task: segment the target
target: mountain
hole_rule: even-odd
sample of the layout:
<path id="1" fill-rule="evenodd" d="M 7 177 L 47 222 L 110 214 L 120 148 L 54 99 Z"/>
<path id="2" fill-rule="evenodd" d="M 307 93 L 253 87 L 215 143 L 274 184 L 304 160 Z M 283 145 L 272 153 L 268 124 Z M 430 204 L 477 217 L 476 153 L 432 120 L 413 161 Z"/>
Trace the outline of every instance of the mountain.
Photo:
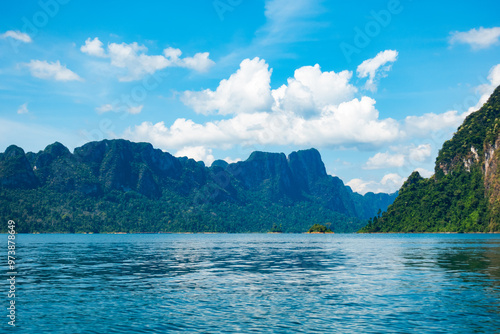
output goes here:
<path id="1" fill-rule="evenodd" d="M 380 217 L 376 217 L 360 232 L 491 232 L 500 231 L 500 85 L 480 110 L 469 115 L 451 139 L 445 142 L 436 160 L 435 175 L 428 179 L 422 178 L 417 171 L 411 174 L 400 190 L 397 198 Z"/>
<path id="2" fill-rule="evenodd" d="M 18 232 L 265 232 L 278 225 L 286 232 L 304 232 L 315 223 L 328 224 L 334 232 L 353 232 L 366 224 L 366 219 L 381 209 L 385 210 L 397 194 L 356 194 L 338 178 L 327 174 L 319 152 L 315 149 L 303 150 L 286 155 L 281 153 L 253 152 L 247 160 L 230 164 L 219 159 L 209 167 L 192 159 L 175 157 L 146 143 L 135 143 L 124 140 L 104 140 L 89 143 L 70 152 L 65 146 L 57 142 L 36 153 L 25 153 L 20 147 L 10 146 L 0 156 L 0 220 L 15 219 Z"/>

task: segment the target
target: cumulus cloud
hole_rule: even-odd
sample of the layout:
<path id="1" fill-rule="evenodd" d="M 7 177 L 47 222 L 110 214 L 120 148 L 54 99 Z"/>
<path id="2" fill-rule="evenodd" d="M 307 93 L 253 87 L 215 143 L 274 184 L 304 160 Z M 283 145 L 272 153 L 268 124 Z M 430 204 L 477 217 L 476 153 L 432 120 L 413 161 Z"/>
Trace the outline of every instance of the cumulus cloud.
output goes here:
<path id="1" fill-rule="evenodd" d="M 409 140 L 437 133 L 445 128 L 456 128 L 468 114 L 451 111 L 440 114 L 430 113 L 419 116 L 409 116 L 400 122 L 390 118 L 381 118 L 376 107 L 376 101 L 369 97 L 354 98 L 357 89 L 349 82 L 352 72 L 322 72 L 319 65 L 302 67 L 296 70 L 293 77 L 288 79 L 286 84 L 274 90 L 270 88 L 272 71 L 263 59 L 244 59 L 237 71 L 228 78 L 221 81 L 215 90 L 189 91 L 180 96 L 183 102 L 201 114 L 232 115 L 227 119 L 198 122 L 180 117 L 172 124 L 146 122 L 127 129 L 123 136 L 136 141 L 148 141 L 165 150 L 181 150 L 187 147 L 200 147 L 228 149 L 235 146 L 264 145 L 290 145 L 335 148 L 351 148 L 376 149 L 400 139 Z M 428 163 L 432 153 L 431 144 L 390 147 L 389 151 L 377 153 L 368 160 L 363 168 L 367 169 L 398 168 L 413 169 L 424 163 Z M 491 92 L 493 85 L 500 80 L 500 65 L 490 70 L 489 83 L 482 90 Z M 178 58 L 179 52 L 170 48 L 166 53 L 170 59 Z"/>
<path id="2" fill-rule="evenodd" d="M 500 27 L 486 28 L 481 27 L 478 29 L 472 29 L 468 31 L 464 32 L 457 32 L 459 31 L 452 32 L 449 41 L 451 45 L 459 43 L 466 44 L 470 45 L 471 48 L 475 50 L 484 49 L 496 44 L 498 44 L 500 37 Z"/>
<path id="3" fill-rule="evenodd" d="M 242 61 L 238 70 L 227 79 L 222 80 L 215 91 L 208 89 L 199 92 L 185 91 L 181 99 L 184 103 L 198 113 L 207 114 L 216 112 L 222 115 L 257 112 L 270 109 L 272 105 L 272 98 L 270 86 L 271 71 L 265 61 L 258 58 L 251 59 L 246 59 Z"/>
<path id="4" fill-rule="evenodd" d="M 293 78 L 287 79 L 287 84 L 275 90 L 270 89 L 272 71 L 263 59 L 255 58 L 251 60 L 247 59 L 242 61 L 238 70 L 227 79 L 222 80 L 215 91 L 208 89 L 199 92 L 185 91 L 181 100 L 197 112 L 202 114 L 217 113 L 222 115 L 259 112 L 274 109 L 282 110 L 304 116 L 319 114 L 326 108 L 352 99 L 357 90 L 353 85 L 349 84 L 352 74 L 349 70 L 338 73 L 332 72 L 322 72 L 319 65 L 302 67 L 296 70 Z"/>
<path id="5" fill-rule="evenodd" d="M 384 176 L 380 181 L 367 181 L 357 178 L 353 179 L 346 183 L 352 190 L 356 192 L 364 195 L 368 192 L 379 193 L 392 193 L 398 190 L 402 185 L 406 179 L 395 173 L 389 173 Z"/>
<path id="6" fill-rule="evenodd" d="M 205 52 L 201 53 L 197 53 L 192 57 L 186 57 L 182 59 L 179 63 L 177 63 L 178 66 L 187 68 L 192 69 L 199 72 L 205 72 L 209 70 L 215 63 L 210 59 L 209 58 L 209 54 L 208 52 Z"/>
<path id="7" fill-rule="evenodd" d="M 227 148 L 237 145 L 286 145 L 290 144 L 319 147 L 377 147 L 394 140 L 401 135 L 398 122 L 390 118 L 380 119 L 373 99 L 368 97 L 352 98 L 357 89 L 349 83 L 352 73 L 347 71 L 339 72 L 322 72 L 319 65 L 302 67 L 296 70 L 293 78 L 287 79 L 287 84 L 275 90 L 271 90 L 270 83 L 272 71 L 263 59 L 255 58 L 242 61 L 238 70 L 227 79 L 222 80 L 216 89 L 195 92 L 189 91 L 184 93 L 181 98 L 184 103 L 199 113 L 206 114 L 214 113 L 233 116 L 227 119 L 199 123 L 183 118 L 177 119 L 170 127 L 163 122 L 153 123 L 145 122 L 127 130 L 124 136 L 133 140 L 145 140 L 167 150 L 201 146 Z M 177 55 L 174 50 L 169 50 L 171 59 Z"/>
<path id="8" fill-rule="evenodd" d="M 111 43 L 107 45 L 107 53 L 102 43 L 97 37 L 93 39 L 88 38 L 80 49 L 82 52 L 94 57 L 109 58 L 112 66 L 126 70 L 126 74 L 119 77 L 119 81 L 128 81 L 141 80 L 144 76 L 169 67 L 182 67 L 192 69 L 199 72 L 206 71 L 215 64 L 209 57 L 209 52 L 197 53 L 192 57 L 180 58 L 182 53 L 180 49 L 168 48 L 163 51 L 163 55 L 147 55 L 148 48 L 143 45 L 139 45 L 136 41 L 130 44 L 124 43 Z"/>
<path id="9" fill-rule="evenodd" d="M 89 38 L 85 41 L 85 45 L 81 46 L 80 50 L 84 53 L 88 54 L 92 56 L 101 57 L 106 57 L 105 51 L 103 47 L 103 44 L 97 37 L 92 40 Z"/>
<path id="10" fill-rule="evenodd" d="M 119 81 L 130 81 L 142 79 L 145 75 L 154 73 L 169 66 L 169 61 L 161 55 L 153 56 L 146 55 L 147 48 L 134 42 L 130 44 L 122 43 L 120 44 L 112 43 L 108 45 L 108 54 L 111 61 L 111 65 L 120 68 L 127 69 L 127 75 L 120 77 Z"/>
<path id="11" fill-rule="evenodd" d="M 306 147 L 375 150 L 399 140 L 405 140 L 406 144 L 393 146 L 370 157 L 364 166 L 365 169 L 399 168 L 402 175 L 408 175 L 413 169 L 422 170 L 427 177 L 433 173 L 422 168 L 430 163 L 432 152 L 431 144 L 408 144 L 420 137 L 433 136 L 434 144 L 448 138 L 449 132 L 442 129 L 457 128 L 469 112 L 448 111 L 440 114 L 430 113 L 419 116 L 409 116 L 399 122 L 393 119 L 380 117 L 375 100 L 367 96 L 355 97 L 357 90 L 350 82 L 352 72 L 322 72 L 319 65 L 302 67 L 296 70 L 293 77 L 287 79 L 287 83 L 274 90 L 270 89 L 272 69 L 261 58 L 244 59 L 237 71 L 227 78 L 221 81 L 215 90 L 189 91 L 181 95 L 182 101 L 199 113 L 225 115 L 229 118 L 201 122 L 183 118 L 176 119 L 173 124 L 145 122 L 127 129 L 121 136 L 136 141 L 147 141 L 158 147 L 168 151 L 190 152 L 206 162 L 211 153 L 208 149 L 230 149 L 236 146 L 277 146 L 292 145 Z M 352 180 L 352 184 L 362 191 L 395 191 L 402 182 L 402 178 L 389 173 L 386 178 L 379 181 Z M 480 92 L 490 93 L 500 80 L 500 64 L 491 69 L 488 83 L 477 88 Z M 180 54 L 175 48 L 166 51 L 170 59 L 178 58 Z M 446 134 L 436 139 L 435 134 Z"/>
<path id="12" fill-rule="evenodd" d="M 392 141 L 399 136 L 398 123 L 391 119 L 380 120 L 373 99 L 364 96 L 361 100 L 355 99 L 342 103 L 338 106 L 332 106 L 319 117 L 307 120 L 293 113 L 287 112 L 270 112 L 246 113 L 238 114 L 232 118 L 224 120 L 212 121 L 202 124 L 182 118 L 177 120 L 169 127 L 163 122 L 155 123 L 145 122 L 126 131 L 124 136 L 133 140 L 146 140 L 161 148 L 168 149 L 204 145 L 211 147 L 231 147 L 235 145 L 286 145 L 291 144 L 305 146 L 330 147 L 365 145 L 371 147 Z"/>
<path id="13" fill-rule="evenodd" d="M 349 83 L 353 73 L 349 71 L 344 71 L 337 73 L 333 71 L 329 72 L 322 72 L 320 67 L 317 63 L 315 66 L 305 66 L 297 69 L 294 74 L 294 78 L 287 79 L 287 84 L 273 91 L 273 95 L 277 108 L 283 109 L 304 116 L 313 115 L 319 112 L 322 112 L 324 108 L 333 105 L 337 105 L 342 102 L 351 100 L 357 91 L 355 87 Z"/>
<path id="14" fill-rule="evenodd" d="M 19 107 L 17 111 L 17 114 L 28 114 L 29 112 L 28 107 L 28 103 L 25 103 L 20 106 Z"/>
<path id="15" fill-rule="evenodd" d="M 28 34 L 18 31 L 9 30 L 2 34 L 0 34 L 0 39 L 12 38 L 13 39 L 26 43 L 31 43 L 32 41 L 31 37 Z"/>
<path id="16" fill-rule="evenodd" d="M 409 149 L 408 158 L 410 163 L 419 162 L 425 162 L 431 156 L 432 148 L 430 144 L 421 144 L 416 147 L 412 148 Z"/>
<path id="17" fill-rule="evenodd" d="M 378 153 L 373 156 L 369 158 L 364 168 L 365 169 L 376 169 L 396 167 L 402 167 L 405 162 L 405 156 L 402 154 L 391 154 L 388 152 L 383 153 Z"/>
<path id="18" fill-rule="evenodd" d="M 30 70 L 32 76 L 43 79 L 50 79 L 58 81 L 84 81 L 78 75 L 70 70 L 65 66 L 61 65 L 59 61 L 54 62 L 50 62 L 37 60 L 31 60 L 30 63 L 25 64 Z"/>
<path id="19" fill-rule="evenodd" d="M 360 78 L 364 78 L 369 77 L 365 85 L 365 89 L 372 91 L 377 91 L 377 85 L 376 81 L 380 78 L 387 76 L 387 72 L 392 68 L 392 64 L 386 65 L 388 63 L 392 63 L 397 60 L 398 52 L 395 50 L 387 50 L 379 52 L 374 58 L 363 61 L 357 68 L 357 76 Z"/>
<path id="20" fill-rule="evenodd" d="M 391 150 L 395 153 L 385 152 L 380 152 L 369 158 L 363 169 L 381 169 L 408 166 L 413 166 L 427 161 L 431 154 L 432 149 L 430 144 L 422 144 L 417 146 L 412 145 L 408 146 L 395 147 L 391 147 Z"/>

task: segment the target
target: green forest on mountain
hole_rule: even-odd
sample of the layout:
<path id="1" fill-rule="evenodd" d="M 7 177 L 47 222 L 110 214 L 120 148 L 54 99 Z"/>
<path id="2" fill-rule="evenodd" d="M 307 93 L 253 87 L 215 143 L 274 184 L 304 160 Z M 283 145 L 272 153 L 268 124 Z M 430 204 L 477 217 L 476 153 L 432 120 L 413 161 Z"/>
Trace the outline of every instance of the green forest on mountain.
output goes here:
<path id="1" fill-rule="evenodd" d="M 479 110 L 469 115 L 451 139 L 445 142 L 436 160 L 435 173 L 430 179 L 424 179 L 415 171 L 400 189 L 398 197 L 385 213 L 370 219 L 368 225 L 359 232 L 491 232 L 500 231 L 500 147 L 500 87 L 498 87 L 484 106 Z"/>

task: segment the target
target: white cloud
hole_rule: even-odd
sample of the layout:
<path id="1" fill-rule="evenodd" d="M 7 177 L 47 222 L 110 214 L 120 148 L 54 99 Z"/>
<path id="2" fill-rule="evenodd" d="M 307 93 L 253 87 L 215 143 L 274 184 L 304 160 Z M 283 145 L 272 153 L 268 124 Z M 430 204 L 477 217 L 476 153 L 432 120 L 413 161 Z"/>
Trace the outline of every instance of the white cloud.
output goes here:
<path id="1" fill-rule="evenodd" d="M 468 31 L 464 32 L 457 32 L 459 31 L 452 32 L 449 41 L 451 45 L 458 43 L 466 44 L 470 45 L 472 49 L 476 50 L 483 49 L 487 48 L 495 44 L 498 44 L 500 37 L 500 27 L 486 28 L 481 27 L 478 29 L 472 29 Z"/>
<path id="2" fill-rule="evenodd" d="M 270 85 L 272 71 L 263 59 L 255 58 L 242 61 L 239 69 L 227 79 L 222 80 L 215 91 L 209 89 L 198 92 L 185 92 L 182 96 L 182 101 L 200 114 L 218 113 L 224 115 L 232 114 L 232 118 L 201 123 L 181 118 L 168 127 L 163 121 L 156 124 L 145 122 L 127 130 L 124 136 L 133 140 L 150 141 L 155 145 L 166 150 L 200 146 L 226 148 L 238 145 L 298 145 L 320 147 L 376 147 L 394 140 L 401 136 L 398 122 L 392 119 L 379 119 L 379 113 L 375 106 L 375 100 L 368 97 L 352 98 L 357 89 L 348 82 L 352 75 L 349 71 L 336 72 L 321 72 L 319 65 L 299 68 L 293 78 L 288 79 L 287 84 L 272 92 Z M 176 58 L 179 53 L 174 50 L 168 50 L 172 59 Z"/>
<path id="3" fill-rule="evenodd" d="M 384 153 L 378 153 L 373 156 L 369 158 L 364 168 L 365 169 L 376 169 L 396 167 L 402 167 L 405 163 L 405 155 L 401 154 L 391 154 L 386 152 Z"/>
<path id="4" fill-rule="evenodd" d="M 111 61 L 111 65 L 119 68 L 123 68 L 127 70 L 127 74 L 119 79 L 121 81 L 132 81 L 142 79 L 145 75 L 154 73 L 159 70 L 166 68 L 170 63 L 165 57 L 160 55 L 154 56 L 149 56 L 144 53 L 148 49 L 144 46 L 140 46 L 135 42 L 130 44 L 122 43 L 120 44 L 112 43 L 108 45 L 108 51 Z"/>
<path id="5" fill-rule="evenodd" d="M 270 109 L 272 104 L 272 97 L 270 87 L 270 79 L 272 71 L 264 60 L 257 58 L 251 59 L 246 59 L 242 61 L 238 70 L 227 79 L 222 80 L 215 91 L 208 89 L 199 92 L 185 91 L 181 99 L 184 103 L 194 109 L 197 113 L 208 114 L 216 111 L 222 115 L 257 112 Z"/>
<path id="6" fill-rule="evenodd" d="M 178 62 L 182 52 L 180 49 L 172 48 L 173 47 L 169 47 L 163 50 L 163 52 L 164 56 L 169 59 L 173 62 Z"/>
<path id="7" fill-rule="evenodd" d="M 128 113 L 133 114 L 137 114 L 141 113 L 142 109 L 143 109 L 143 105 L 138 105 L 140 106 L 132 106 L 127 109 Z"/>
<path id="8" fill-rule="evenodd" d="M 207 148 L 203 146 L 195 146 L 193 147 L 186 147 L 178 151 L 174 154 L 174 156 L 179 157 L 186 157 L 191 158 L 197 161 L 202 161 L 208 166 L 210 166 L 215 159 L 212 153 L 212 149 Z"/>
<path id="9" fill-rule="evenodd" d="M 103 47 L 102 48 L 103 44 L 97 37 L 92 40 L 89 38 L 85 41 L 85 45 L 81 46 L 80 50 L 84 53 L 88 54 L 92 56 L 101 57 L 106 57 L 105 51 Z"/>
<path id="10" fill-rule="evenodd" d="M 197 53 L 192 57 L 187 57 L 182 59 L 178 66 L 183 67 L 189 68 L 199 72 L 205 72 L 209 70 L 214 64 L 215 66 L 215 62 L 210 59 L 209 60 L 209 55 L 208 51 L 203 53 Z"/>
<path id="11" fill-rule="evenodd" d="M 22 104 L 19 108 L 18 107 L 17 114 L 28 114 L 29 112 L 28 107 L 28 103 L 26 103 Z"/>
<path id="12" fill-rule="evenodd" d="M 322 72 L 319 65 L 302 67 L 296 70 L 293 78 L 289 78 L 286 85 L 271 91 L 270 84 L 272 71 L 263 59 L 255 58 L 251 60 L 247 59 L 242 61 L 238 70 L 227 79 L 222 80 L 215 91 L 208 89 L 199 92 L 187 91 L 182 95 L 182 101 L 198 113 L 207 114 L 216 112 L 222 115 L 267 111 L 273 108 L 295 113 L 304 116 L 321 113 L 325 107 L 338 104 L 352 99 L 357 90 L 353 85 L 349 84 L 352 75 L 350 71 L 334 72 Z"/>
<path id="13" fill-rule="evenodd" d="M 494 89 L 500 85 L 500 64 L 497 64 L 491 68 L 488 76 L 488 80 L 490 80 L 490 87 L 488 91 L 491 91 L 490 96 Z"/>
<path id="14" fill-rule="evenodd" d="M 128 81 L 141 80 L 144 76 L 169 67 L 182 67 L 192 69 L 199 72 L 205 72 L 215 64 L 209 57 L 209 52 L 197 53 L 192 57 L 180 58 L 182 52 L 178 49 L 168 48 L 163 51 L 163 55 L 146 55 L 148 50 L 144 45 L 140 45 L 136 42 L 128 44 L 124 43 L 119 44 L 115 43 L 108 44 L 107 51 L 103 48 L 103 44 L 97 37 L 92 40 L 88 38 L 85 43 L 80 49 L 82 52 L 92 56 L 110 59 L 110 64 L 115 67 L 120 68 L 125 70 L 125 74 L 119 77 L 119 81 Z"/>
<path id="15" fill-rule="evenodd" d="M 368 192 L 379 193 L 393 193 L 399 189 L 406 179 L 395 173 L 389 173 L 384 176 L 380 181 L 365 181 L 359 178 L 353 179 L 346 183 L 352 190 L 356 192 L 364 195 Z"/>
<path id="16" fill-rule="evenodd" d="M 123 112 L 131 114 L 138 114 L 142 111 L 143 107 L 143 105 L 125 107 L 125 106 L 118 107 L 111 104 L 105 104 L 96 108 L 95 110 L 100 114 L 108 112 Z"/>
<path id="17" fill-rule="evenodd" d="M 379 120 L 374 100 L 364 96 L 361 100 L 355 99 L 327 109 L 320 117 L 307 120 L 293 113 L 277 112 L 243 113 L 226 120 L 213 121 L 202 124 L 196 123 L 192 120 L 178 119 L 169 127 L 163 122 L 155 123 L 145 122 L 126 131 L 124 136 L 137 141 L 148 141 L 161 148 L 166 149 L 205 145 L 211 147 L 223 147 L 238 145 L 286 145 L 290 144 L 303 146 L 330 147 L 363 145 L 372 147 L 395 140 L 400 135 L 397 121 L 390 119 Z"/>
<path id="18" fill-rule="evenodd" d="M 424 162 L 431 156 L 432 148 L 430 144 L 422 144 L 418 146 L 417 147 L 411 148 L 409 150 L 408 158 L 410 163 L 417 163 Z"/>
<path id="19" fill-rule="evenodd" d="M 319 65 L 313 66 L 305 66 L 296 70 L 294 74 L 294 78 L 289 78 L 286 85 L 284 85 L 272 92 L 277 108 L 293 112 L 299 115 L 305 116 L 314 115 L 322 112 L 325 107 L 338 104 L 352 99 L 357 90 L 354 86 L 349 83 L 353 73 L 349 71 L 344 71 L 337 73 L 333 71 L 329 72 L 322 72 Z"/>
<path id="20" fill-rule="evenodd" d="M 442 130 L 448 128 L 452 128 L 456 129 L 470 112 L 459 113 L 455 110 L 451 110 L 440 114 L 432 113 L 427 113 L 421 116 L 407 116 L 404 121 L 405 125 L 405 131 L 410 135 L 426 136 L 430 133 Z"/>
<path id="21" fill-rule="evenodd" d="M 474 107 L 469 108 L 468 112 L 470 113 L 479 109 L 486 103 L 488 99 L 493 92 L 500 84 L 500 64 L 497 64 L 490 69 L 488 77 L 487 76 L 488 83 L 483 84 L 476 88 L 476 93 L 480 95 L 478 103 Z"/>
<path id="22" fill-rule="evenodd" d="M 388 65 L 385 64 L 390 63 L 397 61 L 398 52 L 395 50 L 387 50 L 379 52 L 374 58 L 363 61 L 357 68 L 357 76 L 360 78 L 364 78 L 369 77 L 365 85 L 365 89 L 372 91 L 377 91 L 377 86 L 376 82 L 378 78 L 387 76 L 387 72 L 392 68 L 392 64 Z"/>
<path id="23" fill-rule="evenodd" d="M 180 58 L 183 52 L 179 49 L 169 47 L 163 50 L 164 57 L 169 60 L 170 64 L 195 70 L 199 72 L 205 72 L 215 64 L 209 57 L 209 52 L 196 53 L 194 57 L 190 57 Z"/>
<path id="24" fill-rule="evenodd" d="M 43 79 L 52 79 L 58 81 L 83 81 L 78 75 L 70 70 L 65 66 L 61 65 L 59 61 L 48 63 L 50 62 L 45 61 L 35 60 L 31 60 L 31 62 L 25 65 L 30 69 L 32 76 Z"/>
<path id="25" fill-rule="evenodd" d="M 408 166 L 413 166 L 427 161 L 431 154 L 432 149 L 430 144 L 422 144 L 415 147 L 414 145 L 397 147 L 391 147 L 391 150 L 396 152 L 395 153 L 383 152 L 376 153 L 374 156 L 369 158 L 363 169 L 381 169 Z"/>
<path id="26" fill-rule="evenodd" d="M 31 43 L 32 41 L 31 37 L 28 34 L 17 31 L 9 30 L 2 34 L 0 34 L 0 39 L 12 38 L 19 41 L 26 43 Z"/>

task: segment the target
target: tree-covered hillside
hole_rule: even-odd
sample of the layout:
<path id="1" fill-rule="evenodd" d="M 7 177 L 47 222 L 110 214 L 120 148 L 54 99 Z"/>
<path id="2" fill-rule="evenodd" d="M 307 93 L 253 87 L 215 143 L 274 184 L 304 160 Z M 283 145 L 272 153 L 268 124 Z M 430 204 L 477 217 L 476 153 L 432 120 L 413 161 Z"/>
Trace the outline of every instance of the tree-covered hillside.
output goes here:
<path id="1" fill-rule="evenodd" d="M 500 161 L 500 87 L 498 87 L 484 106 L 466 118 L 451 140 L 445 142 L 436 160 L 435 175 L 428 179 L 423 179 L 416 171 L 411 175 L 399 191 L 399 196 L 380 217 L 375 217 L 359 232 L 487 232 L 500 231 L 500 172 L 498 168 Z"/>
<path id="2" fill-rule="evenodd" d="M 319 152 L 315 149 L 293 152 L 288 157 L 281 153 L 254 152 L 247 160 L 232 164 L 217 160 L 211 167 L 187 158 L 177 158 L 146 143 L 134 143 L 123 140 L 106 140 L 90 143 L 78 148 L 72 153 L 60 143 L 54 143 L 41 152 L 25 154 L 20 147 L 10 146 L 0 157 L 0 220 L 16 220 L 17 232 L 252 232 L 268 232 L 275 226 L 282 226 L 283 232 L 305 232 L 313 224 L 329 224 L 334 232 L 354 232 L 367 223 L 366 218 L 387 207 L 396 195 L 382 194 L 356 195 L 338 179 L 327 174 Z"/>

